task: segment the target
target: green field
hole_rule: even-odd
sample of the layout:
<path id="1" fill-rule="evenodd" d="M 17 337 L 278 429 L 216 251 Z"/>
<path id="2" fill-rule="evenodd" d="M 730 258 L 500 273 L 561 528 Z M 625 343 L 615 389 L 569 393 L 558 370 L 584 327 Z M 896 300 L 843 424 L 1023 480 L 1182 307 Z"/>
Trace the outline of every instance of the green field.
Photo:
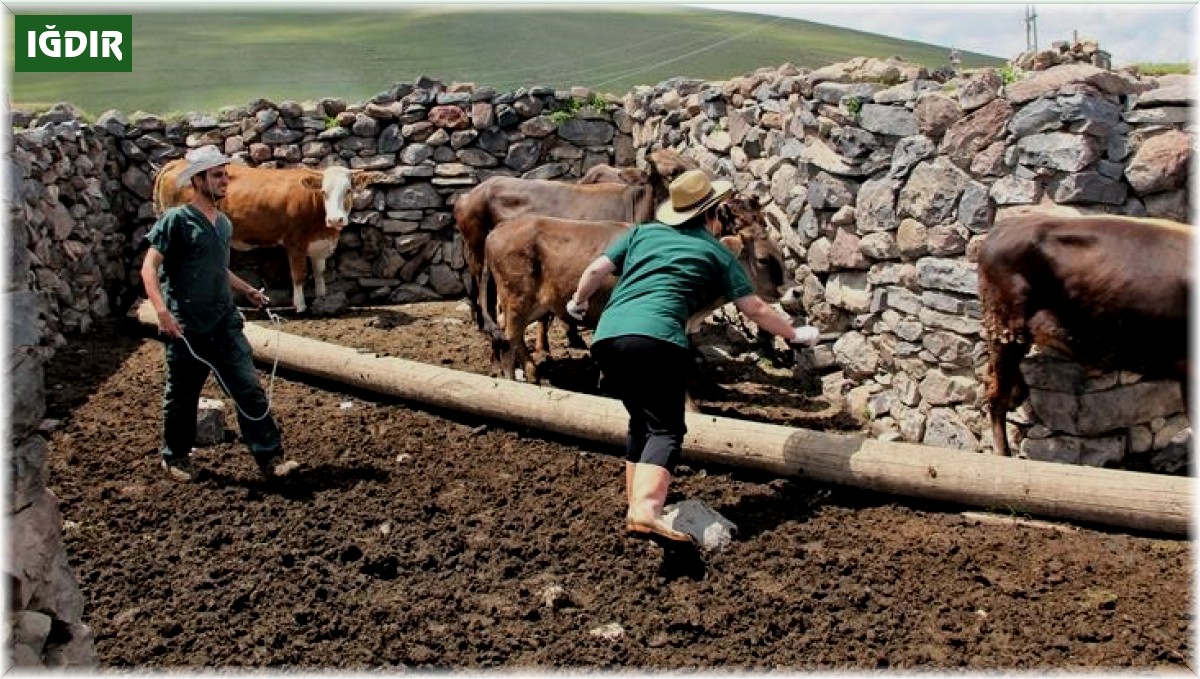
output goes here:
<path id="1" fill-rule="evenodd" d="M 398 82 L 411 82 L 423 75 L 446 82 L 463 81 L 507 91 L 530 85 L 561 87 L 581 84 L 602 92 L 625 93 L 637 84 L 654 84 L 675 76 L 719 80 L 787 62 L 812 69 L 856 56 L 899 57 L 934 68 L 947 65 L 950 49 L 790 19 L 672 7 L 647 8 L 619 7 L 572 10 L 386 9 L 334 12 L 312 8 L 286 12 L 261 9 L 249 14 L 226 11 L 154 12 L 134 9 L 134 69 L 132 73 L 12 73 L 11 92 L 14 107 L 37 111 L 59 101 L 70 101 L 93 116 L 112 107 L 127 112 L 141 110 L 162 114 L 213 110 L 263 97 L 277 101 L 340 97 L 352 102 L 364 100 Z M 963 67 L 1001 66 L 1003 59 L 963 52 Z"/>

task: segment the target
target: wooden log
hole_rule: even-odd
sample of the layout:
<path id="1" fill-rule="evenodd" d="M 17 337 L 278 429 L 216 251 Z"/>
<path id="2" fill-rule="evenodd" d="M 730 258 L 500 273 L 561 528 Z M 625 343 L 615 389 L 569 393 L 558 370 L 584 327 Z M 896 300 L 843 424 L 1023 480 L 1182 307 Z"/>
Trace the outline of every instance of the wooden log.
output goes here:
<path id="1" fill-rule="evenodd" d="M 688 413 L 683 459 L 749 468 L 817 481 L 989 509 L 1180 535 L 1188 532 L 1191 506 L 1191 479 L 1187 478 L 1009 458 L 907 443 L 879 441 L 857 435 L 816 431 L 693 413 Z M 244 329 L 256 359 L 291 370 L 420 403 L 614 445 L 623 445 L 628 417 L 617 400 L 477 375 L 392 357 L 379 357 L 352 349 L 294 335 L 249 322 Z M 147 303 L 136 311 L 140 322 L 155 326 L 154 314 Z"/>

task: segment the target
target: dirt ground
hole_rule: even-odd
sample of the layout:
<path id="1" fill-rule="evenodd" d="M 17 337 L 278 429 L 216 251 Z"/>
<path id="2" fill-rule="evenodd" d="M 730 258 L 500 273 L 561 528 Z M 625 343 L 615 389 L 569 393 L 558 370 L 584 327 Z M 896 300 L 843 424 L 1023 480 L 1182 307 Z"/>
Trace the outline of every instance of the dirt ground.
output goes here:
<path id="1" fill-rule="evenodd" d="M 62 500 L 65 546 L 87 601 L 86 614 L 104 668 L 267 667 L 364 669 L 381 667 L 542 669 L 563 668 L 776 670 L 1142 668 L 1193 669 L 1190 542 L 1073 525 L 1056 528 L 983 522 L 954 507 L 720 468 L 681 467 L 670 501 L 700 499 L 739 526 L 731 549 L 699 559 L 673 556 L 623 535 L 623 464 L 618 450 L 406 403 L 283 372 L 273 382 L 274 409 L 291 455 L 305 466 L 286 481 L 263 482 L 231 429 L 224 443 L 195 451 L 204 475 L 195 485 L 170 482 L 156 465 L 163 377 L 161 344 L 141 329 L 115 323 L 69 343 L 47 367 L 51 449 L 49 484 Z M 288 320 L 285 331 L 461 370 L 489 373 L 489 351 L 460 303 L 440 303 L 357 311 L 337 319 Z M 700 394 L 708 412 L 816 427 L 843 425 L 812 390 L 799 389 L 789 370 L 750 361 L 705 367 L 716 384 Z M 594 392 L 596 372 L 582 351 L 567 356 L 557 333 L 556 360 L 546 371 L 553 385 Z M 211 380 L 205 395 L 220 396 Z"/>

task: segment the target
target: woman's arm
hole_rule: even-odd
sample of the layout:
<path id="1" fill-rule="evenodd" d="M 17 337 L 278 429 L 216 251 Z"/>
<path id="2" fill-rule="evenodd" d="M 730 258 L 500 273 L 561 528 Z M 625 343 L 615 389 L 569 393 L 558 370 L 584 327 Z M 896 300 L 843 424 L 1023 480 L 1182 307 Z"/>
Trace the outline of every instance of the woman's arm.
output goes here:
<path id="1" fill-rule="evenodd" d="M 790 343 L 813 346 L 819 341 L 819 331 L 814 326 L 805 326 L 793 327 L 790 319 L 775 310 L 764 301 L 756 293 L 738 298 L 733 302 L 739 311 L 751 319 L 758 327 L 784 339 Z"/>

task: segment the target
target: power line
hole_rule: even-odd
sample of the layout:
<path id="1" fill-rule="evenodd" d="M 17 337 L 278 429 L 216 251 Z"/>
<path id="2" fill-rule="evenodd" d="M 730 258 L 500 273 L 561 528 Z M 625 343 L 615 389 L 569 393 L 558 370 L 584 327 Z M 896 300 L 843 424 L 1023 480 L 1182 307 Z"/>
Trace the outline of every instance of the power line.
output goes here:
<path id="1" fill-rule="evenodd" d="M 740 39 L 783 21 L 785 19 L 780 17 L 764 25 L 758 26 L 707 46 L 687 52 L 671 59 L 653 64 L 650 66 L 629 71 L 619 74 L 607 80 L 596 83 L 593 87 L 600 87 L 630 76 L 653 70 L 662 66 L 677 62 L 711 50 L 726 44 Z"/>

